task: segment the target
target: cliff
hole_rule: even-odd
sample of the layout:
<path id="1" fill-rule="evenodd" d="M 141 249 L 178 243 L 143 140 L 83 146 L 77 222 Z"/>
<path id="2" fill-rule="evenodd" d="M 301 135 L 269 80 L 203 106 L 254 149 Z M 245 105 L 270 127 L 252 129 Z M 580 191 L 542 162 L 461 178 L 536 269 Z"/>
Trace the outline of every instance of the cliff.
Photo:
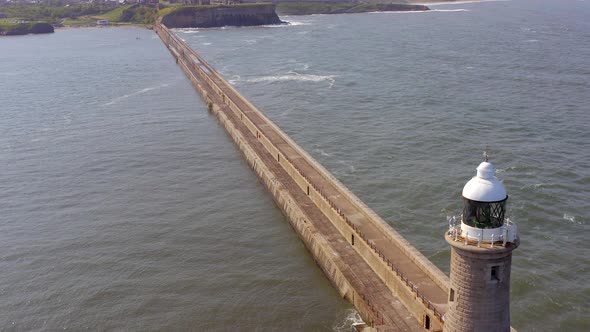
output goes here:
<path id="1" fill-rule="evenodd" d="M 0 35 L 21 35 L 32 34 L 49 33 L 53 33 L 54 29 L 52 25 L 48 23 L 44 22 L 34 22 L 14 23 L 0 22 Z"/>
<path id="2" fill-rule="evenodd" d="M 266 3 L 258 4 L 223 5 L 209 6 L 183 6 L 166 9 L 162 11 L 162 23 L 169 28 L 203 28 L 229 26 L 247 26 L 266 25 L 283 24 L 276 13 L 274 4 Z"/>
<path id="3" fill-rule="evenodd" d="M 422 5 L 398 4 L 368 3 L 360 3 L 325 2 L 301 1 L 303 2 L 280 2 L 277 6 L 277 12 L 282 15 L 300 15 L 323 14 L 361 13 L 366 12 L 391 11 L 426 11 L 430 9 L 426 6 Z"/>

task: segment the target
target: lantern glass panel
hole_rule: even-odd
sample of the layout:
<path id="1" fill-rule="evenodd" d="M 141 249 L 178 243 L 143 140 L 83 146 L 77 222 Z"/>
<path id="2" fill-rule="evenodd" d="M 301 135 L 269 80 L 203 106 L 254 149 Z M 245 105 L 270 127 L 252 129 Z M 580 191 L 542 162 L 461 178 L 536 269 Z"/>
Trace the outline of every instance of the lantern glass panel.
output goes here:
<path id="1" fill-rule="evenodd" d="M 505 200 L 497 202 L 481 202 L 465 199 L 463 214 L 463 223 L 473 227 L 484 229 L 497 228 L 502 226 L 504 222 L 506 198 Z"/>

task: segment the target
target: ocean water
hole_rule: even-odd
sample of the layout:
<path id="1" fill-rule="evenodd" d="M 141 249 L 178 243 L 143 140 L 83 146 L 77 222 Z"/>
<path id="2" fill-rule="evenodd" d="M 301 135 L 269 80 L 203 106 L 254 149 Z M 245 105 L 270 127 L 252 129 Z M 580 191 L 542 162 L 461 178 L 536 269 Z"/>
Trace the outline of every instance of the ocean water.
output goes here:
<path id="1" fill-rule="evenodd" d="M 49 35 L 0 38 L 0 185 L 0 330 L 62 330 L 350 331 L 355 317 L 353 308 L 337 295 L 222 128 L 209 113 L 156 35 L 147 29 L 106 29 L 64 30 Z M 296 16 L 282 17 L 290 26 L 181 30 L 178 34 L 296 141 L 444 271 L 448 272 L 450 250 L 443 238 L 447 216 L 461 214 L 461 188 L 473 175 L 486 149 L 509 191 L 509 214 L 519 227 L 522 246 L 514 252 L 512 270 L 512 324 L 520 331 L 585 331 L 590 329 L 589 245 L 590 175 L 590 1 L 513 0 L 431 6 L 432 12 Z"/>

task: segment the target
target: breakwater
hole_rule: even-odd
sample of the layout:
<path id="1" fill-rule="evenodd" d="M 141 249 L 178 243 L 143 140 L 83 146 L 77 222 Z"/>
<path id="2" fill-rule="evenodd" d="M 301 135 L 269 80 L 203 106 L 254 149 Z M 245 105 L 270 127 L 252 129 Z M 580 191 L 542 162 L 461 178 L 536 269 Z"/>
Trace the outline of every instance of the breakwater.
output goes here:
<path id="1" fill-rule="evenodd" d="M 226 129 L 248 162 L 271 193 L 277 204 L 281 208 L 317 263 L 342 296 L 353 304 L 370 327 L 380 330 L 414 331 L 426 328 L 430 330 L 442 330 L 443 321 L 442 316 L 447 309 L 448 278 L 435 266 L 345 187 L 232 87 L 205 61 L 164 25 L 158 22 L 155 29 L 193 85 L 202 96 L 209 109 Z"/>

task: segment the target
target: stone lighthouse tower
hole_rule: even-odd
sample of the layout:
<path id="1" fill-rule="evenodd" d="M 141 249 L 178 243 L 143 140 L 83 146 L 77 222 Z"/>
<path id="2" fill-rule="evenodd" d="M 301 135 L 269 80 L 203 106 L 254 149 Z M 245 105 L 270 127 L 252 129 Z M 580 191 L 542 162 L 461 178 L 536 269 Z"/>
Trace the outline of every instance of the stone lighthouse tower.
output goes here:
<path id="1" fill-rule="evenodd" d="M 449 221 L 449 231 L 445 234 L 446 241 L 452 246 L 451 259 L 450 286 L 448 298 L 448 310 L 444 318 L 444 332 L 467 331 L 474 332 L 485 331 L 506 332 L 510 331 L 510 280 L 512 251 L 519 245 L 519 240 L 516 225 L 505 218 L 506 204 L 508 197 L 504 185 L 495 175 L 496 170 L 493 164 L 489 163 L 487 157 L 477 168 L 477 175 L 467 182 L 462 193 L 464 204 L 460 224 L 456 223 L 454 217 Z"/>

